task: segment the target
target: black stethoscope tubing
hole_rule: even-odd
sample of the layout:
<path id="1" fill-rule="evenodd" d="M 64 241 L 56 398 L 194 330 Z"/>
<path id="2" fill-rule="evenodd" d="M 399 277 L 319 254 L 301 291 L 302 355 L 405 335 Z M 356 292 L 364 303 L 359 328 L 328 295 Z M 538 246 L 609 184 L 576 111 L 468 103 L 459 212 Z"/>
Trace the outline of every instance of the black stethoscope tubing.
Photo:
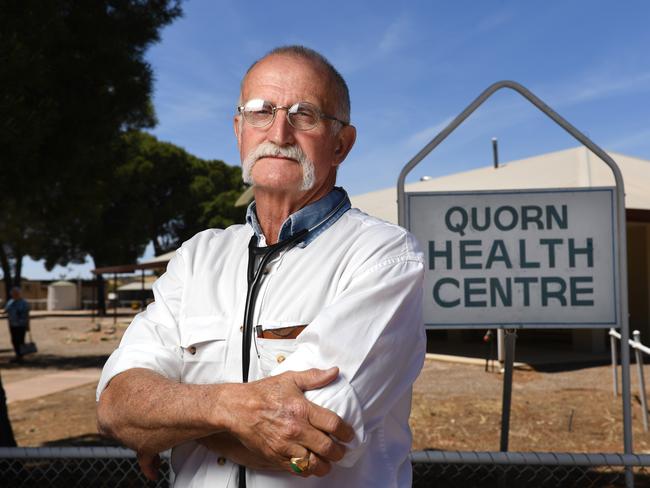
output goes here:
<path id="1" fill-rule="evenodd" d="M 258 240 L 256 235 L 252 236 L 248 246 L 249 253 L 248 258 L 247 281 L 248 286 L 245 307 L 242 347 L 242 380 L 244 383 L 248 382 L 250 363 L 250 353 L 252 338 L 254 311 L 257 298 L 262 281 L 263 271 L 269 262 L 280 252 L 292 248 L 297 244 L 308 234 L 308 230 L 304 229 L 285 240 L 270 246 L 262 247 L 257 247 Z"/>
<path id="2" fill-rule="evenodd" d="M 257 247 L 258 238 L 255 234 L 250 239 L 248 247 L 247 288 L 243 329 L 242 348 L 242 383 L 248 383 L 250 364 L 250 354 L 252 338 L 254 311 L 257 298 L 262 281 L 263 271 L 269 262 L 280 252 L 291 248 L 297 244 L 310 232 L 304 229 L 289 238 L 270 246 L 262 247 Z M 246 467 L 239 465 L 239 488 L 246 488 Z"/>
<path id="3" fill-rule="evenodd" d="M 250 353 L 252 341 L 254 311 L 257 298 L 262 282 L 263 271 L 269 262 L 282 251 L 292 248 L 305 238 L 308 234 L 326 222 L 346 204 L 348 198 L 343 198 L 335 208 L 317 224 L 310 228 L 301 230 L 292 236 L 273 245 L 262 247 L 257 247 L 258 239 L 255 233 L 251 238 L 248 245 L 247 288 L 244 317 L 242 344 L 242 383 L 248 383 L 250 364 Z M 246 467 L 239 465 L 239 488 L 246 488 Z"/>

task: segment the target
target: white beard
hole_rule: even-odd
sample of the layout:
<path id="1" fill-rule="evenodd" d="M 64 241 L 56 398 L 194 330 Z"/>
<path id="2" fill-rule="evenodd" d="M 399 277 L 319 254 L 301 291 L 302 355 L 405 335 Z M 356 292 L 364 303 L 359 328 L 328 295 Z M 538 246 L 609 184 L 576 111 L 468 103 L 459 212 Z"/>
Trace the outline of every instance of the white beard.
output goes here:
<path id="1" fill-rule="evenodd" d="M 242 176 L 244 183 L 255 185 L 252 173 L 253 167 L 260 158 L 268 156 L 281 156 L 290 158 L 295 160 L 300 164 L 302 171 L 302 184 L 299 190 L 304 191 L 310 190 L 314 186 L 315 180 L 315 172 L 314 163 L 307 157 L 299 146 L 296 145 L 280 147 L 272 142 L 268 141 L 261 144 L 249 153 L 242 163 Z"/>

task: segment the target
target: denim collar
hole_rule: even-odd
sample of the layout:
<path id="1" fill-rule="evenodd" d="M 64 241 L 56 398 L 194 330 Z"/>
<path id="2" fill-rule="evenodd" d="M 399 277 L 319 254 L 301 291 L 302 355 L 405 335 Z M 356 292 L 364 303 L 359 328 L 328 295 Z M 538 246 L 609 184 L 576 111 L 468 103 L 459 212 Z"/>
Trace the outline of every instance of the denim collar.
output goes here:
<path id="1" fill-rule="evenodd" d="M 284 222 L 279 232 L 278 241 L 285 240 L 301 230 L 306 229 L 312 229 L 302 242 L 298 243 L 298 247 L 305 247 L 340 218 L 345 212 L 351 208 L 351 203 L 345 190 L 339 187 L 334 187 L 326 196 L 300 209 L 288 217 Z M 248 207 L 246 215 L 246 221 L 253 229 L 258 238 L 263 234 L 256 215 L 256 204 L 254 200 Z"/>

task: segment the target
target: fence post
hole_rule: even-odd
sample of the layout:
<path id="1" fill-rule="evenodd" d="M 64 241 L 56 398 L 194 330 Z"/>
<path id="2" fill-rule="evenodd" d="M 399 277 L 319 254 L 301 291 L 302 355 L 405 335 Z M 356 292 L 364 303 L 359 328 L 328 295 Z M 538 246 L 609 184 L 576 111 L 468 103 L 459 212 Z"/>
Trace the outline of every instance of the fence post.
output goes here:
<path id="1" fill-rule="evenodd" d="M 618 395 L 618 377 L 617 364 L 618 362 L 617 355 L 616 338 L 612 332 L 614 332 L 614 329 L 610 329 L 610 343 L 612 363 L 613 381 L 613 388 L 615 399 Z"/>
<path id="2" fill-rule="evenodd" d="M 646 396 L 643 363 L 643 353 L 638 347 L 634 347 L 635 351 L 638 375 L 642 410 L 643 410 L 643 419 L 644 431 L 648 433 L 648 413 L 646 401 Z M 640 338 L 640 331 L 634 329 L 633 334 L 633 339 L 635 344 L 639 345 L 641 341 Z"/>

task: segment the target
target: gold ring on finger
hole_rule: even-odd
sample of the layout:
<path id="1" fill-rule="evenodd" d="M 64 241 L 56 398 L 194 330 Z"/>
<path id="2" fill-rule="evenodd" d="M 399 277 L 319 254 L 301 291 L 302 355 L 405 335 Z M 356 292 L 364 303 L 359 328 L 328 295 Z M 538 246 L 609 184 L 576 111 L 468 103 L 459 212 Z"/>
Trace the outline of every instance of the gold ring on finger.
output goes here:
<path id="1" fill-rule="evenodd" d="M 310 467 L 310 454 L 308 451 L 305 456 L 301 457 L 292 457 L 289 463 L 291 468 L 296 474 L 300 474 L 304 473 L 308 471 Z"/>

